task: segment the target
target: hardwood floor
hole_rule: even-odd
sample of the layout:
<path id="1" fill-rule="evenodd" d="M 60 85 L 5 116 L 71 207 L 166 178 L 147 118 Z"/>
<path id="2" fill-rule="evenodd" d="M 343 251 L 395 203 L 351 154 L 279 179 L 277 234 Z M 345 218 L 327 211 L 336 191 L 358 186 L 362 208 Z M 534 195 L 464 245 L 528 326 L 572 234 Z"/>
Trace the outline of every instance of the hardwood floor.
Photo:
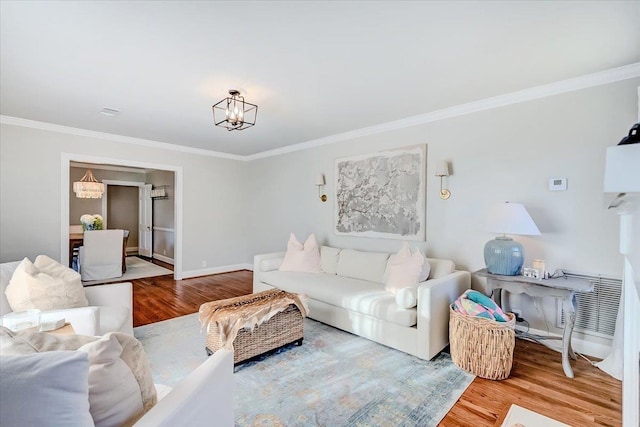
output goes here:
<path id="1" fill-rule="evenodd" d="M 441 422 L 440 426 L 471 426 L 476 427 L 493 426 L 500 427 L 512 403 L 550 417 L 575 427 L 602 426 L 621 426 L 622 413 L 621 406 L 621 383 L 582 359 L 572 362 L 576 378 L 570 379 L 563 374 L 560 354 L 538 344 L 517 339 L 512 370 L 509 378 L 502 381 L 494 381 L 476 378 Z M 134 306 L 134 327 L 197 312 L 200 305 L 205 302 L 248 294 L 252 292 L 252 272 L 244 270 L 234 272 L 177 281 L 170 276 L 133 280 Z M 171 268 L 167 264 L 161 263 L 162 267 Z"/>

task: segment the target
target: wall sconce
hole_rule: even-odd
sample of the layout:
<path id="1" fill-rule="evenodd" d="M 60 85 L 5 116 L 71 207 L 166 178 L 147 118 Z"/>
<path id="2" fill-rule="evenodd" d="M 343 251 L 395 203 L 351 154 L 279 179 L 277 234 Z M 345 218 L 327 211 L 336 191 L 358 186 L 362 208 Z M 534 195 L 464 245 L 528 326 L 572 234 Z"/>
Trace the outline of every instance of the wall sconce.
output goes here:
<path id="1" fill-rule="evenodd" d="M 318 188 L 318 195 L 320 199 L 323 203 L 327 201 L 327 196 L 323 192 L 324 187 L 326 183 L 324 174 L 319 174 L 316 179 L 316 184 L 315 184 Z"/>
<path id="2" fill-rule="evenodd" d="M 449 176 L 449 169 L 447 161 L 440 161 L 437 166 L 435 176 L 440 177 L 440 198 L 445 200 L 450 198 L 451 192 L 447 189 L 443 189 L 443 178 Z"/>

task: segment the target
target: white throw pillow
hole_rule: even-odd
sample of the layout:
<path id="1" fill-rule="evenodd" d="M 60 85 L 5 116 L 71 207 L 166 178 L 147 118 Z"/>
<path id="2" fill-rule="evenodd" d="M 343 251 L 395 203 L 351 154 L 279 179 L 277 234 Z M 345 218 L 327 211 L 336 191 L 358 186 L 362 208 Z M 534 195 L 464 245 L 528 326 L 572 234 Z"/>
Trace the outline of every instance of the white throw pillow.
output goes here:
<path id="1" fill-rule="evenodd" d="M 24 258 L 22 262 L 18 265 L 5 291 L 7 299 L 13 311 L 24 311 L 29 309 L 52 310 L 87 306 L 88 302 L 85 296 L 78 274 L 47 257 L 38 256 L 39 264 L 43 267 L 43 271 L 32 263 L 28 258 Z"/>
<path id="2" fill-rule="evenodd" d="M 416 252 L 412 255 L 407 244 L 404 244 L 398 253 L 389 257 L 386 268 L 384 277 L 385 289 L 395 295 L 400 289 L 408 287 L 417 287 L 420 274 L 421 273 L 425 258 L 420 252 Z"/>
<path id="3" fill-rule="evenodd" d="M 397 291 L 396 296 L 396 302 L 398 306 L 405 309 L 409 309 L 415 307 L 417 304 L 417 289 L 412 287 L 406 287 L 408 288 L 403 288 Z"/>
<path id="4" fill-rule="evenodd" d="M 283 261 L 279 269 L 281 271 L 290 271 L 314 273 L 321 273 L 321 266 L 320 255 L 317 242 L 314 234 L 311 234 L 303 245 L 298 241 L 292 232 L 287 245 L 287 251 Z"/>
<path id="5" fill-rule="evenodd" d="M 265 259 L 261 261 L 260 266 L 260 271 L 265 272 L 269 271 L 278 270 L 281 265 L 283 261 L 283 258 L 273 258 L 271 259 Z"/>
<path id="6" fill-rule="evenodd" d="M 2 409 L 0 413 L 0 426 L 76 426 L 81 427 L 94 425 L 89 410 L 89 391 L 88 382 L 89 362 L 86 354 L 73 351 L 55 351 L 51 352 L 0 357 L 0 396 L 2 396 Z"/>
<path id="7" fill-rule="evenodd" d="M 339 257 L 341 250 L 340 248 L 336 248 L 325 246 L 320 247 L 321 265 L 321 269 L 324 273 L 333 275 L 337 274 L 337 268 Z"/>
<path id="8" fill-rule="evenodd" d="M 423 282 L 427 280 L 429 276 L 431 269 L 430 263 L 428 261 L 422 252 L 418 247 L 415 252 L 420 253 L 420 254 L 424 259 L 421 271 L 418 280 L 418 282 Z"/>
<path id="9" fill-rule="evenodd" d="M 75 350 L 88 354 L 88 391 L 89 409 L 96 426 L 131 425 L 158 401 L 149 363 L 141 343 L 132 336 L 116 332 L 112 332 L 100 337 L 91 337 L 76 335 L 59 335 L 39 332 L 25 331 L 13 332 L 5 328 L 0 328 L 0 349 L 2 354 L 23 354 L 37 352 L 42 354 L 63 350 Z"/>

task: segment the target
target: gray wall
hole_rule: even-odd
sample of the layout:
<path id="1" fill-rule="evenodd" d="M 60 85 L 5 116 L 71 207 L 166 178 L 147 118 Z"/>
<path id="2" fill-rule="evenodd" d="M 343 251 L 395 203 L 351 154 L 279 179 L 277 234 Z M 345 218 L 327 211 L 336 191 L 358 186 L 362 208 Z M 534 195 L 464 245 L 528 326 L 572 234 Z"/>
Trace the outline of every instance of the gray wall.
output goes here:
<path id="1" fill-rule="evenodd" d="M 129 236 L 127 240 L 127 248 L 138 248 L 139 200 L 139 188 L 130 186 L 108 185 L 107 214 L 108 220 L 107 229 L 116 229 L 129 230 Z"/>
<path id="2" fill-rule="evenodd" d="M 533 258 L 546 259 L 549 269 L 559 268 L 585 273 L 621 276 L 622 258 L 618 250 L 618 219 L 616 214 L 606 209 L 610 196 L 603 194 L 605 148 L 616 144 L 637 119 L 637 88 L 640 78 L 480 112 L 409 128 L 379 134 L 251 162 L 247 231 L 250 254 L 284 250 L 289 233 L 294 232 L 302 240 L 313 231 L 320 241 L 334 246 L 376 251 L 397 251 L 402 241 L 338 236 L 333 232 L 334 186 L 334 163 L 336 158 L 415 144 L 427 144 L 427 241 L 410 245 L 426 249 L 428 256 L 453 259 L 459 269 L 474 271 L 484 267 L 483 245 L 495 236 L 483 230 L 483 214 L 492 203 L 507 201 L 524 203 L 543 235 L 535 237 L 516 236 L 525 247 L 526 265 L 530 265 Z M 450 161 L 452 174 L 445 182 L 453 194 L 449 200 L 439 199 L 439 178 L 434 176 L 435 165 L 442 160 Z M 535 309 L 532 301 L 514 301 L 536 328 L 547 329 L 543 318 Z M 318 199 L 315 178 L 318 173 L 326 173 L 328 202 L 323 203 Z M 568 191 L 548 192 L 548 179 L 552 177 L 568 177 Z M 551 324 L 555 318 L 555 302 L 544 300 L 545 317 Z M 485 283 L 474 279 L 474 287 L 482 288 Z"/>
<path id="3" fill-rule="evenodd" d="M 80 217 L 84 214 L 102 214 L 102 199 L 78 199 L 73 191 L 73 182 L 78 181 L 83 177 L 86 172 L 87 168 L 70 167 L 69 198 L 69 225 L 80 225 Z M 125 181 L 144 182 L 145 178 L 144 173 L 138 173 L 118 171 L 92 169 L 93 175 L 98 181 L 107 180 L 116 180 Z"/>
<path id="4" fill-rule="evenodd" d="M 55 259 L 61 259 L 61 157 L 63 152 L 126 161 L 135 161 L 183 167 L 183 271 L 200 270 L 203 261 L 208 267 L 222 266 L 246 262 L 252 258 L 246 247 L 245 228 L 247 163 L 239 161 L 166 150 L 84 136 L 65 134 L 45 130 L 2 124 L 0 144 L 0 261 L 5 262 L 45 254 Z"/>

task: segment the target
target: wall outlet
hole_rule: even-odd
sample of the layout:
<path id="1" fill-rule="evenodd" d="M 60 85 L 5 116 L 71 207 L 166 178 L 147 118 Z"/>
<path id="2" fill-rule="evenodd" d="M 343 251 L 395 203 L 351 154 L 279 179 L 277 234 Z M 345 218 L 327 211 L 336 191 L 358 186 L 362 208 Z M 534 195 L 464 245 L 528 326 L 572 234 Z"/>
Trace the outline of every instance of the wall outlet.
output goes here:
<path id="1" fill-rule="evenodd" d="M 207 263 L 204 259 L 201 263 L 202 268 L 203 267 L 206 267 L 207 265 Z"/>
<path id="2" fill-rule="evenodd" d="M 163 255 L 166 256 L 166 249 L 163 249 Z"/>

